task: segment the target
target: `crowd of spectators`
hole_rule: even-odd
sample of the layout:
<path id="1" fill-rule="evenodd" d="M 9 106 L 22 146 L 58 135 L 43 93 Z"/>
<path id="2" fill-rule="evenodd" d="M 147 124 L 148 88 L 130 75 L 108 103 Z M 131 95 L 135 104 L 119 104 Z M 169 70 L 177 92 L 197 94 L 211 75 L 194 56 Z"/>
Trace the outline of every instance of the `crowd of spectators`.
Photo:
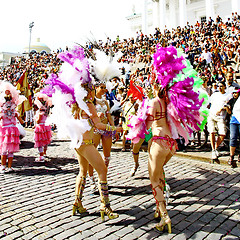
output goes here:
<path id="1" fill-rule="evenodd" d="M 182 48 L 187 57 L 204 82 L 203 86 L 209 95 L 218 90 L 218 85 L 221 81 L 226 83 L 226 92 L 229 86 L 240 87 L 237 82 L 237 78 L 240 73 L 239 69 L 240 59 L 240 15 L 234 13 L 224 22 L 219 15 L 215 19 L 210 18 L 202 22 L 196 22 L 193 26 L 187 22 L 186 27 L 178 27 L 174 29 L 161 32 L 159 28 L 155 28 L 155 32 L 147 35 L 142 33 L 141 31 L 137 32 L 135 37 L 121 40 L 119 36 L 114 40 L 107 38 L 106 41 L 98 40 L 100 41 L 86 42 L 85 48 L 91 51 L 96 43 L 100 47 L 107 53 L 114 53 L 121 52 L 122 54 L 118 61 L 122 64 L 122 77 L 116 85 L 115 92 L 124 92 L 127 88 L 131 78 L 132 79 L 145 87 L 149 85 L 151 74 L 152 55 L 155 51 L 157 43 L 164 47 L 172 45 L 178 48 Z M 44 81 L 48 78 L 49 74 L 58 72 L 61 62 L 57 57 L 58 51 L 50 54 L 32 53 L 29 57 L 23 56 L 13 58 L 10 65 L 0 70 L 0 80 L 8 80 L 14 84 L 25 70 L 28 70 L 28 80 L 33 94 L 44 86 Z"/>
<path id="2" fill-rule="evenodd" d="M 0 70 L 0 80 L 6 80 L 11 82 L 11 83 L 15 85 L 15 84 L 19 79 L 23 72 L 27 70 L 28 72 L 28 81 L 30 85 L 31 90 L 34 92 L 39 89 L 43 87 L 45 79 L 47 79 L 50 73 L 56 73 L 59 69 L 60 65 L 60 61 L 57 57 L 57 53 L 50 54 L 42 53 L 43 54 L 37 53 L 32 53 L 29 57 L 23 56 L 16 57 L 11 59 L 11 64 L 4 68 Z"/>
<path id="3" fill-rule="evenodd" d="M 162 32 L 156 27 L 154 34 L 144 35 L 141 31 L 137 32 L 136 37 L 120 40 L 119 35 L 114 41 L 109 38 L 104 42 L 99 39 L 98 44 L 105 52 L 122 52 L 119 62 L 123 63 L 123 76 L 124 84 L 128 83 L 129 78 L 133 78 L 142 82 L 149 77 L 150 70 L 152 59 L 152 54 L 154 53 L 157 44 L 164 46 L 172 45 L 183 49 L 187 57 L 203 79 L 207 81 L 207 86 L 213 86 L 213 84 L 226 79 L 227 73 L 232 72 L 234 76 L 234 80 L 236 80 L 236 73 L 239 73 L 240 53 L 240 16 L 236 13 L 232 13 L 232 17 L 227 19 L 225 23 L 219 15 L 215 20 L 210 18 L 204 22 L 196 22 L 195 25 L 191 25 L 187 22 L 186 26 L 182 28 L 178 27 L 170 31 L 166 29 Z M 44 79 L 46 79 L 50 73 L 58 71 L 61 63 L 57 57 L 59 50 L 51 54 L 42 53 L 44 54 L 37 53 L 31 54 L 30 58 L 26 57 L 19 57 L 13 58 L 10 65 L 0 70 L 0 80 L 8 80 L 15 83 L 24 70 L 28 69 L 28 80 L 33 89 L 41 88 L 44 84 Z M 93 43 L 87 42 L 86 47 L 91 51 Z M 126 68 L 126 64 L 130 65 L 130 70 Z"/>

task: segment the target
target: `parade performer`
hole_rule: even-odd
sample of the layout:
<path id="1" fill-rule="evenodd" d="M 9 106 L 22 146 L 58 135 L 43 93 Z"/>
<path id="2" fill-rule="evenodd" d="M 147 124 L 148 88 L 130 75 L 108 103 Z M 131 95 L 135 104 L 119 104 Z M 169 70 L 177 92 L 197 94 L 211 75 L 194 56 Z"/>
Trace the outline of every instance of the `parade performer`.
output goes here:
<path id="1" fill-rule="evenodd" d="M 132 105 L 136 104 L 136 100 L 138 102 L 136 106 L 135 107 L 134 105 L 134 111 L 131 111 L 129 110 L 130 113 L 125 117 L 125 123 L 123 124 L 128 131 L 130 123 L 132 117 L 136 114 L 138 113 L 139 106 L 140 104 L 140 107 L 143 102 L 143 98 L 146 105 L 147 100 L 145 97 L 144 92 L 142 87 L 137 85 L 131 80 L 130 82 L 129 89 L 127 94 L 130 98 L 130 102 L 128 103 L 131 103 L 131 98 L 135 101 L 132 101 Z M 142 145 L 144 141 L 144 138 L 142 138 L 137 142 L 132 142 L 132 151 L 134 163 L 134 167 L 130 170 L 130 176 L 133 177 L 139 167 L 139 152 Z M 133 107 L 133 106 L 129 106 L 128 108 L 129 108 Z"/>
<path id="2" fill-rule="evenodd" d="M 156 52 L 153 56 L 154 60 L 153 64 L 156 75 L 155 81 L 152 82 L 155 98 L 147 105 L 143 104 L 137 116 L 131 120 L 131 129 L 128 136 L 133 142 L 137 142 L 148 134 L 147 128 L 152 131 L 152 138 L 149 142 L 148 150 L 149 152 L 149 160 L 148 165 L 149 173 L 153 194 L 156 201 L 156 209 L 155 216 L 161 216 L 161 221 L 155 226 L 158 230 L 163 231 L 165 226 L 168 225 L 168 232 L 171 233 L 171 220 L 168 214 L 164 197 L 165 179 L 163 167 L 171 159 L 177 148 L 177 144 L 175 140 L 180 136 L 184 137 L 187 143 L 189 135 L 194 131 L 198 131 L 202 120 L 199 111 L 202 104 L 203 100 L 199 100 L 199 94 L 193 90 L 194 85 L 199 85 L 199 79 L 195 80 L 194 78 L 188 76 L 187 72 L 184 73 L 184 68 L 186 68 L 186 61 L 183 56 L 178 56 L 177 50 L 173 47 L 162 48 L 158 44 Z"/>
<path id="3" fill-rule="evenodd" d="M 61 67 L 59 74 L 59 76 L 51 75 L 47 82 L 49 84 L 53 87 L 52 99 L 54 107 L 53 107 L 50 120 L 54 122 L 57 126 L 59 137 L 69 137 L 71 140 L 71 145 L 76 151 L 79 164 L 79 173 L 76 179 L 75 198 L 73 206 L 73 216 L 76 212 L 83 213 L 87 211 L 82 204 L 82 198 L 86 180 L 86 176 L 89 164 L 91 164 L 98 174 L 99 184 L 99 189 L 101 200 L 100 211 L 102 220 L 104 220 L 104 213 L 111 219 L 117 218 L 118 214 L 114 213 L 111 208 L 109 199 L 107 179 L 107 168 L 101 156 L 95 147 L 93 143 L 94 127 L 104 131 L 119 131 L 123 130 L 119 127 L 111 126 L 107 124 L 103 124 L 97 114 L 96 109 L 92 101 L 94 101 L 95 91 L 90 74 L 89 62 L 85 57 L 83 49 L 77 46 L 68 52 L 61 53 L 57 56 L 64 62 Z"/>
<path id="4" fill-rule="evenodd" d="M 16 126 L 17 122 L 16 120 L 17 118 L 22 125 L 25 122 L 21 118 L 16 110 L 16 107 L 23 102 L 26 98 L 23 96 L 19 95 L 19 91 L 11 84 L 5 81 L 0 84 L 1 93 L 0 94 L 0 146 L 1 162 L 1 166 L 0 173 L 10 172 L 14 171 L 12 167 L 13 158 L 15 152 L 19 151 L 20 138 L 20 134 L 18 129 Z M 6 167 L 7 161 L 8 159 L 8 167 Z"/>
<path id="5" fill-rule="evenodd" d="M 37 93 L 36 96 L 34 103 L 37 105 L 38 109 L 34 118 L 35 118 L 36 125 L 34 131 L 34 137 L 35 143 L 34 148 L 38 148 L 39 154 L 39 158 L 35 158 L 35 162 L 43 162 L 45 161 L 44 157 L 46 154 L 48 145 L 51 143 L 51 139 L 52 135 L 51 130 L 51 126 L 45 123 L 49 114 L 50 107 L 52 104 L 50 98 L 45 94 L 41 93 Z"/>
<path id="6" fill-rule="evenodd" d="M 105 124 L 109 124 L 110 126 L 114 126 L 114 122 L 110 112 L 110 107 L 105 95 L 106 91 L 106 87 L 113 84 L 109 81 L 121 75 L 120 67 L 121 65 L 117 61 L 120 55 L 112 56 L 108 56 L 104 52 L 97 49 L 93 50 L 94 57 L 91 61 L 92 67 L 92 74 L 94 77 L 96 82 L 96 86 L 95 105 L 98 115 L 101 120 L 101 122 Z M 101 138 L 102 140 L 103 152 L 104 156 L 105 164 L 108 167 L 111 158 L 110 153 L 111 153 L 112 139 L 116 132 L 113 133 L 100 130 L 95 127 L 94 143 L 97 147 Z"/>
<path id="7" fill-rule="evenodd" d="M 97 112 L 98 117 L 100 118 L 101 122 L 105 124 L 109 124 L 110 126 L 114 126 L 114 123 L 112 117 L 110 113 L 110 108 L 107 101 L 104 97 L 104 95 L 106 91 L 106 86 L 104 83 L 100 83 L 102 84 L 96 86 L 96 92 L 95 101 L 94 101 Z M 104 157 L 104 161 L 107 169 L 111 158 L 110 156 L 111 152 L 112 140 L 113 134 L 114 136 L 116 132 L 102 130 L 95 128 L 94 130 L 94 134 L 93 141 L 96 148 L 99 144 L 101 139 L 102 141 L 103 153 Z M 89 172 L 88 170 L 92 190 L 96 189 L 95 188 L 95 180 L 93 174 L 93 168 L 89 163 Z"/>
<path id="8" fill-rule="evenodd" d="M 114 126 L 114 122 L 110 112 L 110 107 L 105 95 L 107 90 L 106 87 L 113 84 L 109 81 L 116 77 L 120 76 L 121 72 L 119 63 L 117 61 L 118 55 L 114 56 L 107 56 L 104 52 L 97 49 L 93 49 L 92 55 L 92 59 L 90 60 L 92 67 L 92 75 L 94 76 L 96 83 L 95 85 L 96 91 L 94 102 L 97 112 L 98 116 L 103 124 L 109 124 L 110 126 Z M 116 131 L 108 131 L 95 128 L 94 133 L 93 141 L 96 148 L 99 144 L 102 139 L 102 145 L 105 165 L 108 168 L 111 158 L 111 152 L 112 140 L 116 133 Z M 95 180 L 93 174 L 93 168 L 89 163 L 89 172 L 88 170 L 92 190 L 96 189 L 95 188 Z"/>

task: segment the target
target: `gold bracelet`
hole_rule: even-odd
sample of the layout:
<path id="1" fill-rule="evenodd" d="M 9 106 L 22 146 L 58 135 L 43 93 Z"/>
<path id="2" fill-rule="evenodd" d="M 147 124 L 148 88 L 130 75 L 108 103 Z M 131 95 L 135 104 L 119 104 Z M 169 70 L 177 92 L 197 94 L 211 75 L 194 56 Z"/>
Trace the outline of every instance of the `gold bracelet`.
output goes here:
<path id="1" fill-rule="evenodd" d="M 115 126 L 111 126 L 107 124 L 106 127 L 106 131 L 115 131 L 116 129 L 116 127 Z"/>
<path id="2" fill-rule="evenodd" d="M 115 131 L 116 129 L 116 127 L 114 126 L 110 126 L 110 131 Z"/>

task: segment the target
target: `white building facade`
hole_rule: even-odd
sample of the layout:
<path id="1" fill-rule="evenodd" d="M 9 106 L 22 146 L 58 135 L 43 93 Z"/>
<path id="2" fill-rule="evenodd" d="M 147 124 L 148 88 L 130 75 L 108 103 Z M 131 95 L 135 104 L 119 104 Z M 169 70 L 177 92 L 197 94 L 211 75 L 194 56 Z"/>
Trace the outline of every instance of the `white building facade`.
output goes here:
<path id="1" fill-rule="evenodd" d="M 240 14 L 240 0 L 140 0 L 144 2 L 143 3 L 142 11 L 140 13 L 136 13 L 126 18 L 130 21 L 132 32 L 134 33 L 137 31 L 142 30 L 143 34 L 153 33 L 155 28 L 159 27 L 162 32 L 165 28 L 170 30 L 179 26 L 184 27 L 188 21 L 190 25 L 196 24 L 196 20 L 200 22 L 206 20 L 208 20 L 210 16 L 214 21 L 218 15 L 225 21 L 231 16 L 233 12 Z"/>

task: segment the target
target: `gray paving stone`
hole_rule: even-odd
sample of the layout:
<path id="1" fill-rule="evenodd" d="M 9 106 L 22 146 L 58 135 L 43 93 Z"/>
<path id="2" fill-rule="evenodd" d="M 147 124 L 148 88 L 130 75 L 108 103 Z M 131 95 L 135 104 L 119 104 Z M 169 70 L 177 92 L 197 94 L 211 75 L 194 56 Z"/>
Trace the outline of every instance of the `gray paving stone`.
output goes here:
<path id="1" fill-rule="evenodd" d="M 103 231 L 98 231 L 94 236 L 99 239 L 106 239 L 104 238 L 112 233 L 112 229 L 110 227 L 108 228 L 101 230 Z"/>
<path id="2" fill-rule="evenodd" d="M 235 227 L 235 226 L 239 223 L 234 221 L 229 220 L 225 221 L 223 224 L 222 223 L 219 227 L 228 231 L 229 231 Z"/>
<path id="3" fill-rule="evenodd" d="M 187 227 L 188 230 L 194 233 L 198 232 L 201 228 L 205 226 L 205 223 L 204 223 L 200 221 L 197 221 L 193 223 Z"/>
<path id="4" fill-rule="evenodd" d="M 212 221 L 212 219 L 216 217 L 216 214 L 209 212 L 205 213 L 201 218 L 198 219 L 201 221 L 207 223 L 211 221 Z"/>
<path id="5" fill-rule="evenodd" d="M 117 236 L 113 234 L 112 234 L 108 236 L 103 238 L 105 240 L 119 240 L 121 239 Z"/>
<path id="6" fill-rule="evenodd" d="M 190 225 L 193 223 L 189 222 L 183 220 L 176 225 L 174 225 L 174 229 L 175 228 L 181 231 L 185 229 Z"/>
<path id="7" fill-rule="evenodd" d="M 121 237 L 121 238 L 130 233 L 134 231 L 132 228 L 126 227 L 120 230 L 115 232 L 115 235 Z"/>
<path id="8" fill-rule="evenodd" d="M 228 216 L 221 214 L 217 215 L 214 219 L 216 221 L 220 223 L 224 222 L 228 217 Z"/>
<path id="9" fill-rule="evenodd" d="M 208 234 L 209 233 L 202 231 L 200 231 L 196 233 L 190 238 L 188 239 L 192 240 L 195 239 L 200 240 L 205 238 Z"/>
<path id="10" fill-rule="evenodd" d="M 69 230 L 65 230 L 61 233 L 54 236 L 53 238 L 57 240 L 67 239 L 69 238 L 78 232 L 77 230 L 73 229 L 67 229 Z"/>
<path id="11" fill-rule="evenodd" d="M 233 228 L 230 233 L 231 235 L 238 236 L 239 238 L 240 234 L 240 226 L 237 226 Z"/>
<path id="12" fill-rule="evenodd" d="M 162 238 L 162 233 L 160 233 L 154 230 L 155 231 L 151 231 L 146 233 L 140 237 L 139 236 L 139 240 L 145 240 L 154 239 L 158 237 L 159 237 L 159 234 Z"/>
<path id="13" fill-rule="evenodd" d="M 204 239 L 209 240 L 218 240 L 222 239 L 223 235 L 219 233 L 217 233 L 213 232 L 215 233 L 211 233 Z"/>
<path id="14" fill-rule="evenodd" d="M 196 212 L 192 212 L 192 214 L 188 216 L 185 220 L 189 222 L 193 222 L 197 220 L 198 219 L 203 216 L 203 213 Z"/>

